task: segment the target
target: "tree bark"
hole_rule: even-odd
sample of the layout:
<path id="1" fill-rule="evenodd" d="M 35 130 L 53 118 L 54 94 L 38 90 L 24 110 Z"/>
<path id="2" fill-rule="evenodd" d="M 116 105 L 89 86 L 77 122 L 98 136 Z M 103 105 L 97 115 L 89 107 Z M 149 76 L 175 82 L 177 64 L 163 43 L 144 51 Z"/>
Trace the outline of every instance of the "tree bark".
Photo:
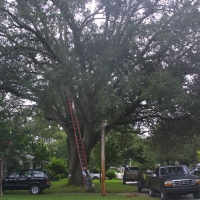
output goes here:
<path id="1" fill-rule="evenodd" d="M 0 159 L 0 196 L 3 196 L 2 186 L 3 174 L 3 157 L 1 154 Z"/>

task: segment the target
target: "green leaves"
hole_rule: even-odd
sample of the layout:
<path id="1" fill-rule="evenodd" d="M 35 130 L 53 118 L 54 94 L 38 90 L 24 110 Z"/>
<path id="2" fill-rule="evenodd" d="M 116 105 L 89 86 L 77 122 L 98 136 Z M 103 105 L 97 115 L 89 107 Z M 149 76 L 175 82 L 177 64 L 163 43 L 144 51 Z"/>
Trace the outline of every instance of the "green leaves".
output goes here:
<path id="1" fill-rule="evenodd" d="M 52 180 L 58 180 L 65 177 L 63 176 L 66 175 L 66 166 L 65 162 L 61 159 L 53 157 L 46 167 L 49 173 L 50 173 L 51 179 Z"/>

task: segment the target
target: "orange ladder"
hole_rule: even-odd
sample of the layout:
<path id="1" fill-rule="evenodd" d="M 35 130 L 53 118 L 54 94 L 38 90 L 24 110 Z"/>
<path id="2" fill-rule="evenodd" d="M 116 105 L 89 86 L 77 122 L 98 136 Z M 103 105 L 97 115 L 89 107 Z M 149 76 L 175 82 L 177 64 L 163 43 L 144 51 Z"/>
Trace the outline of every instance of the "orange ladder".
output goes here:
<path id="1" fill-rule="evenodd" d="M 82 137 L 81 135 L 79 123 L 76 110 L 76 106 L 74 100 L 75 99 L 72 99 L 68 98 L 68 104 L 69 108 L 72 121 L 74 131 L 74 135 L 76 143 L 76 145 L 79 157 L 81 168 L 83 172 L 83 169 L 85 166 L 87 170 L 88 168 L 88 166 L 85 153 Z"/>

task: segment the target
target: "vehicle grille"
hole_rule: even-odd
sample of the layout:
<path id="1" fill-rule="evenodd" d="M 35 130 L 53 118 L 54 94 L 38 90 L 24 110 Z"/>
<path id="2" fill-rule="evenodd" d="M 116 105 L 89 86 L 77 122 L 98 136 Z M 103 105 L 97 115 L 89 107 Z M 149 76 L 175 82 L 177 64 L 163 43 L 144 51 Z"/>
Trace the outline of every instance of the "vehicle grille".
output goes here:
<path id="1" fill-rule="evenodd" d="M 173 180 L 172 182 L 174 187 L 186 186 L 195 185 L 195 180 L 187 179 L 183 180 Z"/>

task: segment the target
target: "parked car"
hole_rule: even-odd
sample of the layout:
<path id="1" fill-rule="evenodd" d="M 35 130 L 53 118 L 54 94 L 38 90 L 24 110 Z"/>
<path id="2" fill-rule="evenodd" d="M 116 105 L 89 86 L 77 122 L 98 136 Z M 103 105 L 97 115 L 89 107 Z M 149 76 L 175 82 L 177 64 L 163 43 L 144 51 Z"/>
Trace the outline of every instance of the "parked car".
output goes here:
<path id="1" fill-rule="evenodd" d="M 196 169 L 191 172 L 190 173 L 194 175 L 198 175 L 196 176 L 200 177 L 200 169 Z"/>
<path id="2" fill-rule="evenodd" d="M 92 180 L 96 180 L 100 179 L 100 172 L 96 171 L 90 172 L 89 170 L 89 174 Z M 68 177 L 69 179 L 71 176 L 71 174 L 69 174 Z"/>
<path id="3" fill-rule="evenodd" d="M 100 179 L 100 172 L 98 171 L 93 171 L 89 173 L 89 174 L 91 178 L 91 179 L 96 180 Z"/>
<path id="4" fill-rule="evenodd" d="M 30 194 L 38 194 L 42 192 L 44 188 L 45 189 L 51 187 L 50 178 L 46 170 L 38 169 L 28 169 L 26 170 L 13 170 L 7 174 L 7 176 L 3 179 L 2 183 L 2 187 L 3 191 L 6 190 L 29 190 Z"/>
<path id="5" fill-rule="evenodd" d="M 194 199 L 199 199 L 200 197 L 200 180 L 198 176 L 197 175 L 193 175 L 189 172 L 188 168 L 184 165 L 175 165 L 171 166 L 161 166 L 157 168 L 156 169 L 154 174 L 146 176 L 146 184 L 148 184 L 150 197 L 154 197 L 158 191 L 159 192 L 161 193 L 161 199 L 164 200 L 168 200 L 170 196 L 177 195 L 184 195 L 193 194 Z"/>
<path id="6" fill-rule="evenodd" d="M 196 166 L 190 166 L 192 167 L 188 168 L 190 172 L 193 172 L 196 168 Z"/>
<path id="7" fill-rule="evenodd" d="M 120 172 L 118 172 L 114 173 L 116 174 L 116 178 L 120 179 L 121 181 L 123 178 L 123 174 Z"/>

